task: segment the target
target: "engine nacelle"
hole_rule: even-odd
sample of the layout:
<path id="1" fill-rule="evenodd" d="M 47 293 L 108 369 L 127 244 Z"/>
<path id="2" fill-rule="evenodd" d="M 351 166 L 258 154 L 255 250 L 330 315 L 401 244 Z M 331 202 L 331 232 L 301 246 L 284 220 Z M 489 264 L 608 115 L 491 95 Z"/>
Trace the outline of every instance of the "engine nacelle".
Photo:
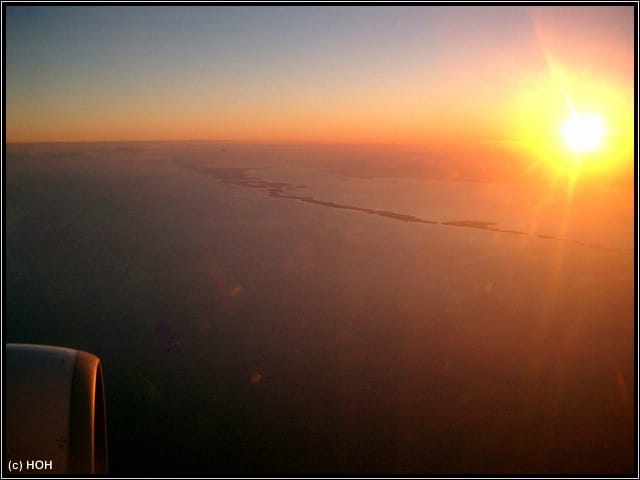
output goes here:
<path id="1" fill-rule="evenodd" d="M 21 344 L 5 344 L 5 388 L 4 392 L 5 418 L 5 473 L 39 474 L 46 473 L 107 474 L 107 451 L 106 418 L 103 377 L 100 359 L 93 354 L 75 349 L 41 345 Z"/>

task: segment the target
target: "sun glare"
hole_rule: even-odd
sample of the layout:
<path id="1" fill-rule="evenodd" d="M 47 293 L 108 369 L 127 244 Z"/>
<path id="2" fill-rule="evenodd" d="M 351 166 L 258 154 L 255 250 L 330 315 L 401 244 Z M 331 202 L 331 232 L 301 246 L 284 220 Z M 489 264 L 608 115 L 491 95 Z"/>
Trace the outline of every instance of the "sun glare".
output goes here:
<path id="1" fill-rule="evenodd" d="M 570 150 L 577 153 L 582 153 L 591 152 L 601 145 L 605 132 L 604 121 L 600 116 L 590 113 L 583 113 L 575 112 L 562 125 L 560 132 L 564 140 L 565 146 Z"/>

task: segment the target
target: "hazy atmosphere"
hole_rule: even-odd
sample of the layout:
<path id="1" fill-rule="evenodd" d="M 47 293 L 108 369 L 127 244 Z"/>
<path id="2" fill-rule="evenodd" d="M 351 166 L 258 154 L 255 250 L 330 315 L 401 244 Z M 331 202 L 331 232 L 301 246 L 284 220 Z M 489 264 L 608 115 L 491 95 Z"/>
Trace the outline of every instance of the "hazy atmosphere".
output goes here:
<path id="1" fill-rule="evenodd" d="M 137 476 L 293 476 L 535 474 L 631 474 L 635 473 L 634 240 L 634 51 L 636 6 L 625 6 L 144 6 L 5 6 L 4 285 L 3 341 L 60 345 L 92 352 L 102 359 L 105 380 L 110 474 Z"/>

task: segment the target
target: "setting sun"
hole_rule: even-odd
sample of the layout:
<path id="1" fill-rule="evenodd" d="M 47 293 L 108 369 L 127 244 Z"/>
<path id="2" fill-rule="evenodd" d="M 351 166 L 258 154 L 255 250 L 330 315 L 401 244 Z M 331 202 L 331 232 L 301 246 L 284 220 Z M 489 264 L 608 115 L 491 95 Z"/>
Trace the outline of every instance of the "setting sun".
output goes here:
<path id="1" fill-rule="evenodd" d="M 591 152 L 601 145 L 605 133 L 604 120 L 599 116 L 594 114 L 574 112 L 571 117 L 563 123 L 560 131 L 566 147 L 574 152 L 579 153 Z"/>

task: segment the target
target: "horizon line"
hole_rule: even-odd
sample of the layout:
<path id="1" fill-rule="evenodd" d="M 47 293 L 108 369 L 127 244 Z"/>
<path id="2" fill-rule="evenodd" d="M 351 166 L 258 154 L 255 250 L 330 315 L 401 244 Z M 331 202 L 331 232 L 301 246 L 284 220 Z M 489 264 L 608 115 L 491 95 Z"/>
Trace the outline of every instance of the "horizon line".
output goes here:
<path id="1" fill-rule="evenodd" d="M 227 139 L 181 139 L 163 140 L 153 139 L 115 140 L 111 139 L 109 140 L 46 140 L 24 141 L 5 141 L 4 146 L 15 145 L 49 145 L 72 144 L 96 144 L 119 143 L 216 143 L 239 144 L 258 144 L 287 145 L 351 145 L 355 146 L 372 145 L 385 146 L 408 147 L 428 147 L 427 144 L 415 142 L 368 141 L 352 141 L 338 140 L 334 141 L 314 140 L 249 140 Z"/>

